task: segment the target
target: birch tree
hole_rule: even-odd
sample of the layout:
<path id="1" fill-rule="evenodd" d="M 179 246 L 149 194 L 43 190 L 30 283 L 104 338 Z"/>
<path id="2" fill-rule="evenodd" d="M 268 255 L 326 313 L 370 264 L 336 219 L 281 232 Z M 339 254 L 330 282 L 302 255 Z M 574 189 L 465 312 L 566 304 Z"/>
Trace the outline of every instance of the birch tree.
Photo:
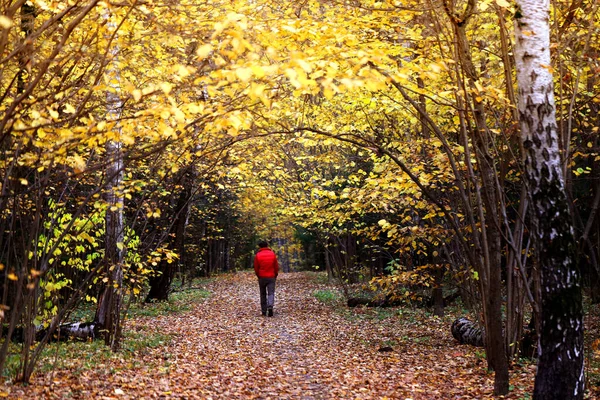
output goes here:
<path id="1" fill-rule="evenodd" d="M 582 399 L 584 391 L 583 316 L 580 274 L 574 258 L 575 245 L 571 218 L 565 191 L 557 130 L 552 71 L 550 64 L 549 1 L 529 0 L 518 0 L 515 15 L 515 57 L 519 90 L 518 103 L 525 167 L 532 204 L 531 211 L 533 222 L 532 234 L 535 240 L 537 261 L 541 272 L 541 286 L 538 294 L 541 299 L 540 339 L 538 344 L 539 358 L 534 391 L 534 399 Z"/>
<path id="2" fill-rule="evenodd" d="M 120 129 L 119 120 L 123 102 L 120 97 L 118 57 L 119 48 L 115 43 L 109 52 L 109 65 L 106 72 L 108 82 L 107 101 L 107 119 L 113 123 L 114 139 L 109 140 L 106 144 L 106 154 L 107 164 L 105 172 L 106 186 L 105 199 L 107 206 L 105 227 L 106 231 L 105 242 L 105 257 L 106 271 L 108 280 L 99 302 L 95 320 L 103 326 L 106 331 L 105 341 L 113 350 L 117 350 L 119 346 L 120 328 L 120 314 L 122 297 L 124 248 L 123 198 L 121 186 L 123 181 L 123 158 L 122 145 L 120 141 Z M 117 25 L 109 19 L 108 27 L 115 31 L 113 40 L 116 36 Z"/>

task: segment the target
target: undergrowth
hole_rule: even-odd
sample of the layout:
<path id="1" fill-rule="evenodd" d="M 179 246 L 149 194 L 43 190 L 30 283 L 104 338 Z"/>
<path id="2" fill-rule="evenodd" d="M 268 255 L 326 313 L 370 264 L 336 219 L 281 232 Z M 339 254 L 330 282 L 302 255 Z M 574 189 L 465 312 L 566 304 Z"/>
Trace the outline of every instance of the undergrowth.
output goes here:
<path id="1" fill-rule="evenodd" d="M 35 370 L 45 373 L 58 369 L 70 369 L 73 374 L 79 374 L 115 359 L 120 359 L 124 361 L 130 366 L 136 366 L 136 354 L 151 349 L 169 344 L 174 337 L 158 332 L 149 331 L 132 323 L 136 318 L 145 317 L 154 317 L 167 314 L 177 314 L 191 310 L 195 304 L 202 301 L 210 296 L 210 292 L 196 284 L 189 288 L 175 290 L 169 297 L 169 301 L 164 302 L 132 304 L 128 311 L 124 326 L 123 336 L 121 340 L 121 349 L 116 353 L 112 352 L 101 338 L 88 342 L 74 341 L 51 343 L 47 344 L 43 350 Z M 4 368 L 0 375 L 3 380 L 11 379 L 17 376 L 21 367 L 21 358 L 22 345 L 18 343 L 10 343 L 8 354 Z M 71 314 L 69 320 L 89 321 L 93 319 L 94 308 L 88 304 L 83 304 Z"/>
<path id="2" fill-rule="evenodd" d="M 327 304 L 333 304 L 338 302 L 341 298 L 341 296 L 339 292 L 335 290 L 329 289 L 321 289 L 313 292 L 314 297 L 321 302 Z"/>
<path id="3" fill-rule="evenodd" d="M 312 271 L 308 271 L 304 273 L 306 274 L 316 283 L 320 285 L 327 285 L 335 283 L 335 279 L 330 280 L 327 274 L 327 272 L 323 271 L 317 271 L 319 272 Z"/>

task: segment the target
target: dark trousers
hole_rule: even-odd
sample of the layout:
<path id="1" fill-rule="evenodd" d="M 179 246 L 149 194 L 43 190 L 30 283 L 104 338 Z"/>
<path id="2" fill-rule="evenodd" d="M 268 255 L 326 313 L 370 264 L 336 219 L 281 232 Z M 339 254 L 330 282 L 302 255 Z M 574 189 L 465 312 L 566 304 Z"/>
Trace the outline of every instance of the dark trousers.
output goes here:
<path id="1" fill-rule="evenodd" d="M 274 304 L 275 284 L 277 278 L 258 278 L 259 283 L 260 295 L 261 309 L 262 313 L 266 313 L 268 308 L 273 308 Z"/>

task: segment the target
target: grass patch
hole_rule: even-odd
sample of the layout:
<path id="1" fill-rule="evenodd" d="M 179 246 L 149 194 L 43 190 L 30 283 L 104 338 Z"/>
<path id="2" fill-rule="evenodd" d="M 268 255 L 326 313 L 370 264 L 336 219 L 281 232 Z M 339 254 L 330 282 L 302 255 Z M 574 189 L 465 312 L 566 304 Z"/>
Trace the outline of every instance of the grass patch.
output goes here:
<path id="1" fill-rule="evenodd" d="M 19 350 L 14 343 L 9 344 L 8 353 L 5 363 L 4 368 L 0 376 L 5 379 L 8 378 L 12 378 L 16 376 L 18 371 L 20 367 L 20 355 Z"/>
<path id="2" fill-rule="evenodd" d="M 139 352 L 144 352 L 148 349 L 156 348 L 162 346 L 169 344 L 173 340 L 173 335 L 166 334 L 155 332 L 142 332 L 138 331 L 136 332 L 128 332 L 125 337 L 125 339 L 122 344 L 122 350 L 127 353 L 133 354 Z"/>
<path id="3" fill-rule="evenodd" d="M 314 292 L 313 293 L 314 297 L 321 302 L 327 304 L 332 304 L 337 302 L 340 300 L 341 296 L 336 290 L 328 289 L 321 289 Z"/>
<path id="4" fill-rule="evenodd" d="M 139 327 L 135 330 L 129 330 L 126 322 L 124 335 L 121 340 L 121 350 L 116 353 L 112 352 L 109 346 L 105 345 L 102 338 L 89 342 L 73 341 L 49 343 L 45 347 L 36 366 L 36 371 L 47 373 L 57 369 L 69 369 L 73 374 L 78 375 L 85 371 L 97 368 L 102 364 L 106 364 L 114 360 L 125 361 L 130 367 L 139 366 L 137 354 L 142 354 L 153 348 L 168 345 L 175 336 L 158 332 L 151 332 Z M 9 349 L 9 355 L 1 375 L 5 379 L 11 379 L 17 376 L 21 368 L 20 356 L 21 344 L 11 343 Z"/>
<path id="5" fill-rule="evenodd" d="M 169 297 L 169 301 L 163 302 L 145 303 L 133 304 L 128 311 L 128 318 L 145 317 L 155 317 L 166 314 L 175 314 L 190 311 L 195 304 L 202 301 L 210 296 L 210 292 L 201 288 L 192 288 L 173 292 Z"/>
<path id="6" fill-rule="evenodd" d="M 139 365 L 137 354 L 150 348 L 154 348 L 169 344 L 174 336 L 155 332 L 130 332 L 126 331 L 121 342 L 121 350 L 117 353 L 112 352 L 102 339 L 98 339 L 92 342 L 80 342 L 72 341 L 60 343 L 51 343 L 43 350 L 37 369 L 41 372 L 46 373 L 56 369 L 69 369 L 73 374 L 77 375 L 85 371 L 97 368 L 99 364 L 109 363 L 113 360 L 127 361 L 130 367 Z"/>
<path id="7" fill-rule="evenodd" d="M 422 319 L 422 314 L 415 310 L 410 308 L 399 308 L 396 312 L 399 319 L 400 319 L 406 323 L 414 324 L 420 322 Z"/>
<path id="8" fill-rule="evenodd" d="M 82 301 L 67 317 L 68 320 L 75 321 L 92 321 L 94 318 L 97 306 L 94 302 Z"/>
<path id="9" fill-rule="evenodd" d="M 394 310 L 382 308 L 376 308 L 376 318 L 380 321 L 382 321 L 393 317 L 395 314 Z"/>

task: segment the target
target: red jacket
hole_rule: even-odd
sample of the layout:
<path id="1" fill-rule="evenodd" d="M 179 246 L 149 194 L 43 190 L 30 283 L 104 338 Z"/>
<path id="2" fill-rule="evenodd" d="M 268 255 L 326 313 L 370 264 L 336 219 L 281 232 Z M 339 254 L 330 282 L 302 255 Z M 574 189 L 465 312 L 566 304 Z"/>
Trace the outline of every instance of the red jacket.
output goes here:
<path id="1" fill-rule="evenodd" d="M 279 268 L 277 258 L 274 252 L 269 248 L 264 247 L 258 250 L 257 254 L 255 255 L 254 262 L 254 266 L 255 272 L 258 278 L 276 278 L 278 274 Z"/>

